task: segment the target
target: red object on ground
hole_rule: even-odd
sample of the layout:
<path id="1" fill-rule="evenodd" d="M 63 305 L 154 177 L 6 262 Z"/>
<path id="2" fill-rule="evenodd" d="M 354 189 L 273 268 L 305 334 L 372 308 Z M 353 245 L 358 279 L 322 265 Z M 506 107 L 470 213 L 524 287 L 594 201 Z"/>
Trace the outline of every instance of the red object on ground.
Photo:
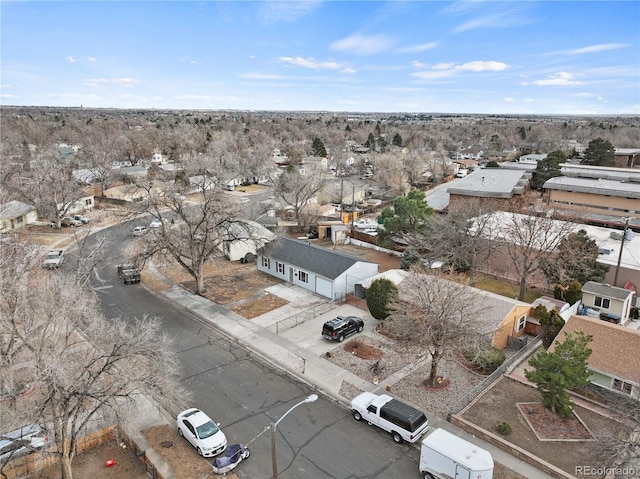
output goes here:
<path id="1" fill-rule="evenodd" d="M 105 466 L 108 467 L 114 466 L 116 463 L 114 459 L 110 459 L 105 462 Z"/>

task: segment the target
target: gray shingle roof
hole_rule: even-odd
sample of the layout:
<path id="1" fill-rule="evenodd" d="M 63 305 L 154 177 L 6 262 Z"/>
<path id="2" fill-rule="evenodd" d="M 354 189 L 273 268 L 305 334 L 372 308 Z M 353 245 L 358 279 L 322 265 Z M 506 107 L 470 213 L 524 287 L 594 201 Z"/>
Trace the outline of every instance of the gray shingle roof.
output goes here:
<path id="1" fill-rule="evenodd" d="M 305 270 L 330 279 L 335 279 L 356 263 L 360 262 L 371 263 L 341 252 L 331 250 L 310 244 L 307 242 L 295 240 L 288 238 L 281 238 L 274 241 L 257 252 L 269 257 L 274 260 L 293 265 Z"/>
<path id="2" fill-rule="evenodd" d="M 582 291 L 598 295 L 609 298 L 613 298 L 621 300 L 625 300 L 632 292 L 623 288 L 612 286 L 607 284 L 603 284 L 592 281 L 589 281 L 582 286 Z"/>
<path id="3" fill-rule="evenodd" d="M 0 218 L 5 219 L 13 219 L 28 213 L 31 211 L 35 210 L 35 207 L 15 200 L 0 205 Z"/>

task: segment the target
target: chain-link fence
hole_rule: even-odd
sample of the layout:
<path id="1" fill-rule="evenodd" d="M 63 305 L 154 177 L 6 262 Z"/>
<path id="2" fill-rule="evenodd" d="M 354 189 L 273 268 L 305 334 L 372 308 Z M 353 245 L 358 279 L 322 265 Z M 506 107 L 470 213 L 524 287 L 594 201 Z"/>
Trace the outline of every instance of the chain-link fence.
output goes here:
<path id="1" fill-rule="evenodd" d="M 541 336 L 537 336 L 535 339 L 528 341 L 527 345 L 518 351 L 501 365 L 492 373 L 473 388 L 464 396 L 451 406 L 448 416 L 448 421 L 454 415 L 459 413 L 477 397 L 499 379 L 506 371 L 516 367 L 520 362 L 540 346 L 541 342 Z"/>
<path id="2" fill-rule="evenodd" d="M 280 320 L 273 324 L 266 328 L 277 334 L 283 331 L 290 329 L 308 320 L 328 312 L 334 308 L 336 302 L 333 301 L 310 306 L 303 311 L 302 311 L 284 319 Z"/>

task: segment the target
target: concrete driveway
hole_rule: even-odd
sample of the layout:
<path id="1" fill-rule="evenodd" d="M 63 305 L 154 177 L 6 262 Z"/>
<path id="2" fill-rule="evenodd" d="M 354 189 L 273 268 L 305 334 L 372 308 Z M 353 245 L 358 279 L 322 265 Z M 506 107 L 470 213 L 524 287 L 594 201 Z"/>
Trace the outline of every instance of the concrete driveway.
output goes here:
<path id="1" fill-rule="evenodd" d="M 322 297 L 297 286 L 286 284 L 278 284 L 266 289 L 267 292 L 289 301 L 287 305 L 252 319 L 252 323 L 259 325 L 273 332 L 315 355 L 320 356 L 341 345 L 334 341 L 328 341 L 321 336 L 322 327 L 325 322 L 338 316 L 358 316 L 365 320 L 365 330 L 362 334 L 372 333 L 374 327 L 378 322 L 368 312 L 350 304 L 329 302 L 327 298 Z"/>

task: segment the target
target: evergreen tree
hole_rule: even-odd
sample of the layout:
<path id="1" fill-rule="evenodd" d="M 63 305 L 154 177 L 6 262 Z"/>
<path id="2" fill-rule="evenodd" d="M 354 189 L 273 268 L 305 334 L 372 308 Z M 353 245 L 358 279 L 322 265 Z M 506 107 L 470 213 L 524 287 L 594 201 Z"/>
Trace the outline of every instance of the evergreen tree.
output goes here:
<path id="1" fill-rule="evenodd" d="M 575 233 L 571 233 L 561 240 L 555 254 L 550 257 L 544 257 L 540 259 L 540 267 L 550 284 L 563 284 L 568 285 L 573 279 L 583 285 L 588 281 L 602 282 L 609 270 L 609 266 L 598 262 L 599 251 L 596 241 L 588 236 L 587 232 L 582 229 Z"/>
<path id="2" fill-rule="evenodd" d="M 546 158 L 538 162 L 536 169 L 533 173 L 532 186 L 534 189 L 541 190 L 545 182 L 549 179 L 555 177 L 562 176 L 560 165 L 566 158 L 565 154 L 559 149 L 548 154 Z"/>
<path id="3" fill-rule="evenodd" d="M 373 149 L 371 150 L 375 149 L 376 141 L 372 133 L 370 133 L 364 145 L 365 146 L 368 148 Z"/>
<path id="4" fill-rule="evenodd" d="M 582 286 L 577 280 L 571 280 L 567 283 L 559 283 L 555 286 L 554 291 L 554 298 L 565 301 L 570 304 L 574 304 L 581 298 L 582 294 Z"/>
<path id="5" fill-rule="evenodd" d="M 499 164 L 494 160 L 492 160 L 487 163 L 486 168 L 499 168 Z"/>
<path id="6" fill-rule="evenodd" d="M 327 156 L 327 153 L 324 145 L 321 139 L 317 137 L 316 136 L 313 140 L 311 154 L 313 156 L 319 157 L 323 157 L 323 158 Z"/>
<path id="7" fill-rule="evenodd" d="M 592 352 L 587 346 L 593 337 L 579 331 L 575 333 L 567 333 L 563 342 L 558 342 L 552 352 L 542 351 L 532 358 L 528 364 L 536 369 L 532 371 L 525 370 L 526 378 L 536 384 L 542 396 L 543 405 L 559 416 L 565 417 L 571 414 L 573 404 L 567 390 L 585 386 L 589 383 L 590 372 L 587 368 L 587 362 Z"/>
<path id="8" fill-rule="evenodd" d="M 420 256 L 415 248 L 409 247 L 404 252 L 400 264 L 400 268 L 404 270 L 409 270 L 413 265 L 418 263 L 421 259 Z"/>
<path id="9" fill-rule="evenodd" d="M 400 134 L 398 133 L 396 133 L 393 138 L 392 141 L 392 145 L 394 146 L 401 147 L 402 145 L 402 138 Z"/>
<path id="10" fill-rule="evenodd" d="M 585 153 L 586 155 L 585 163 L 594 166 L 615 166 L 615 150 L 612 144 L 608 141 L 604 140 L 601 138 L 597 138 L 597 139 L 590 141 L 587 149 Z"/>
<path id="11" fill-rule="evenodd" d="M 425 193 L 419 190 L 412 190 L 405 196 L 399 196 L 394 200 L 393 209 L 385 207 L 381 213 L 384 220 L 384 229 L 379 230 L 378 239 L 378 244 L 384 246 L 389 244 L 392 236 L 397 235 L 417 233 L 426 229 L 427 226 L 426 221 L 433 213 L 433 209 L 425 202 Z"/>
<path id="12" fill-rule="evenodd" d="M 380 278 L 373 281 L 367 290 L 365 295 L 368 308 L 371 314 L 375 319 L 382 320 L 386 319 L 390 314 L 393 307 L 397 299 L 398 294 L 398 290 L 396 286 L 391 280 L 384 278 Z"/>
<path id="13" fill-rule="evenodd" d="M 544 305 L 538 305 L 534 311 L 534 316 L 539 322 L 542 327 L 542 339 L 543 345 L 547 350 L 557 335 L 558 335 L 565 323 L 564 319 L 559 314 L 555 309 L 548 311 Z"/>

